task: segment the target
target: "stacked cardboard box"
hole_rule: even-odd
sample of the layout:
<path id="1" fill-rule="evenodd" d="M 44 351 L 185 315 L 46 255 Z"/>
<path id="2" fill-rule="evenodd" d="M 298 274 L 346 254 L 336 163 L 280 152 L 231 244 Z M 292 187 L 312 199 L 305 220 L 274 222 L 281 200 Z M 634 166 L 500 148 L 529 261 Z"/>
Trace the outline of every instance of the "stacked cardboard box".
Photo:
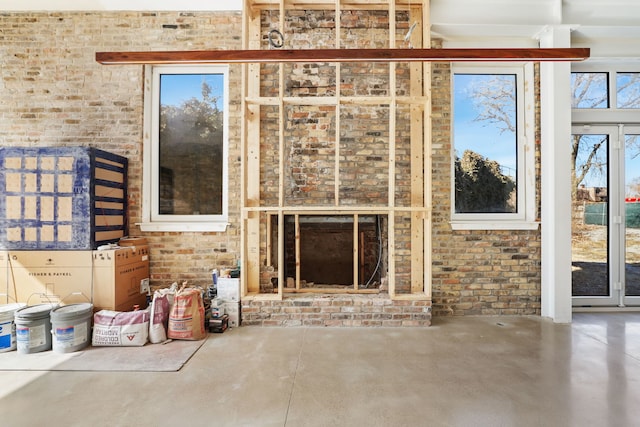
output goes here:
<path id="1" fill-rule="evenodd" d="M 104 309 L 120 311 L 131 311 L 135 305 L 146 308 L 149 274 L 149 250 L 147 245 L 132 247 L 91 251 L 5 251 L 0 253 L 0 295 L 6 292 L 8 302 L 23 302 L 31 305 L 43 303 L 60 304 L 67 304 L 91 301 L 97 310 Z M 2 267 L 2 259 L 6 259 L 5 268 Z"/>
<path id="2" fill-rule="evenodd" d="M 147 245 L 113 249 L 92 251 L 93 256 L 94 306 L 99 310 L 103 309 L 121 311 L 131 311 L 136 306 L 144 309 L 147 305 L 147 297 L 149 289 L 149 249 Z"/>
<path id="3" fill-rule="evenodd" d="M 222 309 L 224 313 L 228 315 L 228 321 L 229 327 L 239 327 L 241 322 L 240 299 L 241 294 L 240 285 L 240 278 L 217 278 L 217 296 L 222 302 Z"/>
<path id="4" fill-rule="evenodd" d="M 240 279 L 236 278 L 217 278 L 217 297 L 225 301 L 231 301 L 236 302 L 240 301 Z"/>
<path id="5" fill-rule="evenodd" d="M 0 254 L 0 296 L 6 294 L 6 300 L 34 304 L 41 303 L 64 304 L 92 301 L 97 309 L 130 310 L 135 305 L 146 307 L 146 291 L 140 284 L 149 278 L 148 247 L 94 251 L 101 246 L 116 242 L 125 235 L 127 206 L 127 158 L 101 150 L 87 147 L 0 147 L 0 248 L 7 250 Z"/>
<path id="6" fill-rule="evenodd" d="M 92 301 L 92 268 L 91 251 L 6 251 L 7 260 L 6 275 L 7 292 L 10 300 L 30 304 L 28 305 L 43 304 L 78 303 Z"/>
<path id="7" fill-rule="evenodd" d="M 224 311 L 227 316 L 228 314 L 228 321 L 229 327 L 238 327 L 241 323 L 241 319 L 240 302 L 229 301 L 224 303 Z"/>
<path id="8" fill-rule="evenodd" d="M 8 304 L 16 301 L 10 298 L 8 284 L 8 271 L 7 267 L 8 261 L 8 251 L 0 251 L 0 304 Z"/>

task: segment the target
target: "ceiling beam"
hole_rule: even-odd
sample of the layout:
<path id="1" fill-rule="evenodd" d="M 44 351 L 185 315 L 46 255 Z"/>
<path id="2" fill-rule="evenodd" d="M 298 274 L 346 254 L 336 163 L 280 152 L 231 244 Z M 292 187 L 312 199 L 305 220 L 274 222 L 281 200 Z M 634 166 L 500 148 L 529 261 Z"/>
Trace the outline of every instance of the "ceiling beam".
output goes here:
<path id="1" fill-rule="evenodd" d="M 587 59 L 591 53 L 588 48 L 453 48 L 451 49 L 309 49 L 231 50 L 175 51 L 102 52 L 96 52 L 96 61 L 104 65 L 119 64 L 178 64 L 185 63 L 198 64 L 221 63 L 264 63 L 297 62 L 437 62 L 482 61 L 494 62 L 511 61 L 581 61 Z"/>

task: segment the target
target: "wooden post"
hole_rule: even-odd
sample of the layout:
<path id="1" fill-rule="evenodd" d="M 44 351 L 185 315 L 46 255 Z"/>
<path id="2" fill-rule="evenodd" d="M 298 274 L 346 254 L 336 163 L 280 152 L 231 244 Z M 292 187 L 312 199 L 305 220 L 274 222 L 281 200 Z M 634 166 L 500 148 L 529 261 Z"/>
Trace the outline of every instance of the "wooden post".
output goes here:
<path id="1" fill-rule="evenodd" d="M 260 205 L 260 188 L 259 175 L 254 172 L 260 169 L 260 105 L 247 103 L 245 99 L 259 96 L 260 90 L 260 64 L 246 64 L 243 68 L 243 97 L 242 102 L 244 114 L 243 123 L 244 127 L 241 151 L 242 177 L 241 191 L 243 191 L 242 203 L 244 207 L 255 207 Z M 242 254 L 244 267 L 242 277 L 244 293 L 257 293 L 260 289 L 260 216 L 258 212 L 242 212 L 244 229 L 241 240 L 244 244 Z M 260 38 L 260 13 L 245 6 L 244 26 L 246 34 L 243 43 L 246 48 L 259 48 Z"/>
<path id="2" fill-rule="evenodd" d="M 358 290 L 359 280 L 360 249 L 359 246 L 359 215 L 354 213 L 353 218 L 353 287 L 356 292 Z"/>
<path id="3" fill-rule="evenodd" d="M 410 104 L 410 163 L 411 185 L 411 198 L 410 202 L 412 207 L 424 207 L 425 200 L 424 175 L 431 172 L 424 168 L 424 133 L 425 111 L 423 105 Z M 423 212 L 415 211 L 411 213 L 411 283 L 410 288 L 412 294 L 422 292 L 424 287 L 424 217 Z M 412 32 L 410 41 L 413 47 L 423 48 L 423 25 L 421 8 L 412 7 L 409 16 L 409 26 L 416 25 Z M 422 64 L 416 63 L 410 63 L 410 96 L 422 98 L 424 89 L 424 74 Z"/>
<path id="4" fill-rule="evenodd" d="M 300 281 L 301 277 L 300 276 L 301 258 L 300 237 L 300 229 L 299 214 L 294 214 L 295 226 L 295 284 L 296 290 L 299 290 L 301 286 Z"/>
<path id="5" fill-rule="evenodd" d="M 431 62 L 426 62 L 422 64 L 422 79 L 424 103 L 423 106 L 423 165 L 424 175 L 423 206 L 425 209 L 425 214 L 423 220 L 423 237 L 424 241 L 423 250 L 423 272 L 424 276 L 423 281 L 423 294 L 426 298 L 431 299 L 432 281 L 432 178 L 432 124 L 431 115 L 432 109 L 431 72 Z M 429 0 L 423 0 L 422 11 L 422 30 L 423 46 L 431 48 L 431 41 L 429 28 L 430 18 Z"/>

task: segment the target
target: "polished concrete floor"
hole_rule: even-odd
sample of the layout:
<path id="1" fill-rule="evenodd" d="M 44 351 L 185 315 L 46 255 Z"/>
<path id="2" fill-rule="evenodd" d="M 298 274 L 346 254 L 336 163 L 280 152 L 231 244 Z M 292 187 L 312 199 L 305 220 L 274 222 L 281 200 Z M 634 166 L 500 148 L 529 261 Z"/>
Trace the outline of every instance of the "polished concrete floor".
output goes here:
<path id="1" fill-rule="evenodd" d="M 243 327 L 212 335 L 181 371 L 166 373 L 81 372 L 0 372 L 0 426 L 316 426 L 640 426 L 640 313 L 575 313 L 572 325 L 560 325 L 534 317 L 477 317 L 434 319 L 433 327 L 422 329 L 278 328 Z"/>

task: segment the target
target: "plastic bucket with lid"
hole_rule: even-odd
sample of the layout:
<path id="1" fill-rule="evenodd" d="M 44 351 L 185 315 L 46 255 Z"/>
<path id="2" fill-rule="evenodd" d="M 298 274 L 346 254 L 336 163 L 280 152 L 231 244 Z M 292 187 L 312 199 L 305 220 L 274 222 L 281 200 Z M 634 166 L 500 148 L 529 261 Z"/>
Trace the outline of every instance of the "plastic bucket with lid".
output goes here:
<path id="1" fill-rule="evenodd" d="M 52 345 L 51 334 L 51 327 L 50 314 L 52 307 L 50 304 L 38 304 L 40 305 L 29 306 L 19 309 L 15 313 L 14 318 L 16 329 L 16 333 L 17 349 L 18 353 L 33 353 L 50 350 Z"/>
<path id="2" fill-rule="evenodd" d="M 54 351 L 62 353 L 74 352 L 82 349 L 88 346 L 91 340 L 91 322 L 93 315 L 93 304 L 89 303 L 80 303 L 61 306 L 56 308 L 51 311 L 52 337 L 52 347 Z"/>
<path id="3" fill-rule="evenodd" d="M 23 303 L 14 303 L 10 304 L 6 304 L 0 305 L 0 352 L 12 351 L 16 349 L 16 330 L 14 318 L 15 316 L 15 311 L 19 309 L 23 308 L 27 305 Z"/>

